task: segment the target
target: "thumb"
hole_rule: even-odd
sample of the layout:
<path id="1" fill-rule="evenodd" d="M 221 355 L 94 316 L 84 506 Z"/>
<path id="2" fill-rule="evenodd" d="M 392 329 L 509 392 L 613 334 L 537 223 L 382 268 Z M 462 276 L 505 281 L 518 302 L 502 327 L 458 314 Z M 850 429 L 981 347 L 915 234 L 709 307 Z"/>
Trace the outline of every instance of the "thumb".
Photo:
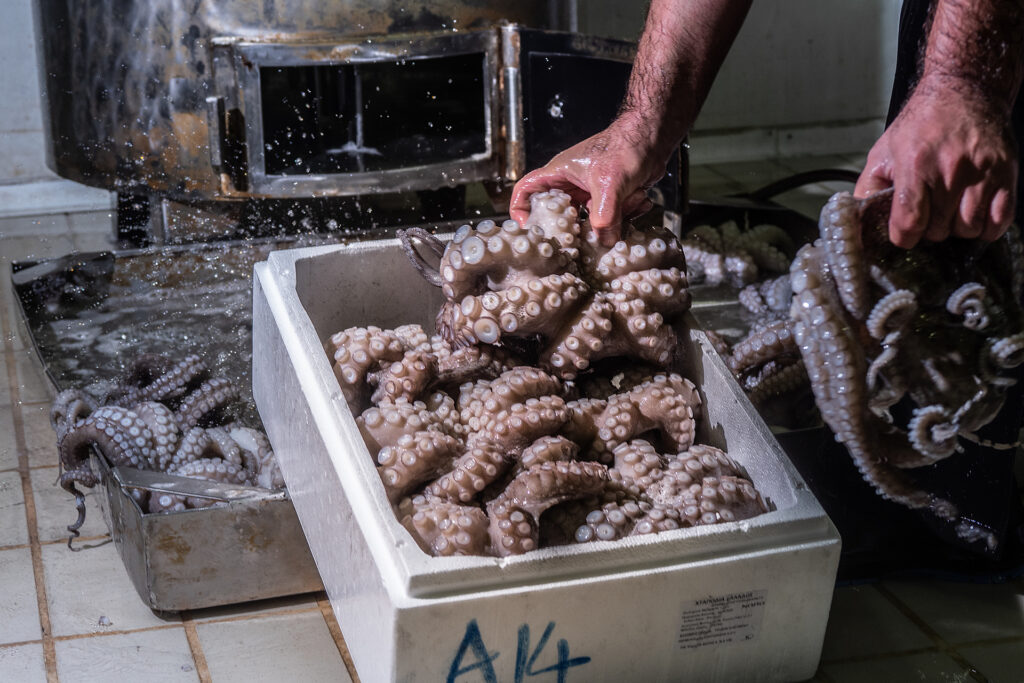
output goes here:
<path id="1" fill-rule="evenodd" d="M 620 239 L 622 217 L 620 203 L 616 192 L 608 190 L 603 192 L 591 200 L 590 224 L 597 235 L 601 244 L 610 246 Z"/>

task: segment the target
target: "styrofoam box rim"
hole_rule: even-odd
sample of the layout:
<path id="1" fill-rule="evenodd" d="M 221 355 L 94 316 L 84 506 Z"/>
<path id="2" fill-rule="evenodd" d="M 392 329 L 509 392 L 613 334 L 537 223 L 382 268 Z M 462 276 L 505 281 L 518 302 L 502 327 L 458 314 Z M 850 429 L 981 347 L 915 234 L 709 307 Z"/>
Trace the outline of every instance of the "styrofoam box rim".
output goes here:
<path id="1" fill-rule="evenodd" d="M 293 249 L 270 253 L 267 261 L 256 265 L 257 276 L 281 334 L 335 471 L 325 475 L 338 478 L 369 548 L 397 605 L 405 600 L 503 588 L 705 560 L 723 554 L 745 554 L 764 549 L 838 540 L 836 530 L 704 335 L 688 318 L 691 356 L 699 356 L 704 378 L 713 377 L 714 385 L 697 382 L 703 395 L 713 386 L 715 397 L 723 406 L 708 406 L 708 420 L 719 433 L 741 431 L 746 442 L 728 452 L 747 468 L 759 489 L 774 491 L 775 510 L 748 520 L 626 538 L 622 540 L 545 548 L 523 555 L 504 558 L 476 556 L 432 557 L 421 550 L 393 513 L 374 464 L 343 396 L 323 345 L 327 335 L 348 327 L 380 324 L 373 320 L 337 320 L 331 329 L 317 330 L 297 290 L 306 269 L 328 272 L 333 281 L 316 283 L 319 290 L 331 289 L 342 297 L 352 297 L 356 290 L 342 282 L 346 266 L 390 252 L 402 252 L 397 239 Z M 410 265 L 395 283 L 398 291 L 415 291 L 407 288 L 429 288 Z M 710 419 L 717 408 L 728 411 L 728 425 Z"/>

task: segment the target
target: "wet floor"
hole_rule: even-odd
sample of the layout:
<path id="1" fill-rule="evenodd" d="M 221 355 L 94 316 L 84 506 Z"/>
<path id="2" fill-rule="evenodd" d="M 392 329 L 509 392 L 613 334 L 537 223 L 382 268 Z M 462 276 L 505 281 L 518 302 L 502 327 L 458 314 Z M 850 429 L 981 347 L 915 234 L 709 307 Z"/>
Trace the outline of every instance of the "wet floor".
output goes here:
<path id="1" fill-rule="evenodd" d="M 57 453 L 47 414 L 52 389 L 30 348 L 15 305 L 9 276 L 10 262 L 110 249 L 111 217 L 106 211 L 0 219 L 0 344 L 0 581 L 5 595 L 0 604 L 0 681 L 166 680 L 171 681 L 345 681 L 352 677 L 346 665 L 344 640 L 324 594 L 311 594 L 238 606 L 159 615 L 149 610 L 135 592 L 92 497 L 79 553 L 67 550 L 64 528 L 74 517 L 73 499 L 56 485 Z M 919 580 L 890 581 L 837 588 L 816 681 L 973 681 L 1024 682 L 1024 579 L 994 585 Z M 695 167 L 691 175 L 694 197 L 747 191 L 791 172 L 827 166 L 857 168 L 859 158 L 831 157 Z M 836 185 L 810 186 L 780 197 L 780 202 L 812 216 L 832 191 L 847 188 Z M 95 326 L 89 334 L 103 335 Z"/>

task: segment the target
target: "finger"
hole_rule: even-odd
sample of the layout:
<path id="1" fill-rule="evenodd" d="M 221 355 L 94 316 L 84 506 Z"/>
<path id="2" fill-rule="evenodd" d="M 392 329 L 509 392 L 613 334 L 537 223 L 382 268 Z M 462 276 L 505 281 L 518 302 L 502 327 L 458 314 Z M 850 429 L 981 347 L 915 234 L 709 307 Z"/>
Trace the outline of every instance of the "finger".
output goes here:
<path id="1" fill-rule="evenodd" d="M 889 239 L 894 245 L 908 249 L 916 245 L 924 234 L 929 218 L 930 205 L 928 188 L 920 180 L 900 180 L 894 183 L 895 190 L 893 198 L 889 224 Z"/>
<path id="2" fill-rule="evenodd" d="M 994 194 L 990 206 L 989 220 L 986 228 L 980 237 L 984 240 L 993 241 L 999 238 L 1010 226 L 1014 217 L 1016 192 L 1014 185 L 998 189 Z"/>
<path id="3" fill-rule="evenodd" d="M 958 222 L 960 203 L 963 188 L 955 187 L 951 189 L 941 186 L 932 186 L 928 192 L 929 202 L 927 218 L 923 237 L 927 240 L 937 242 L 945 240 L 952 234 Z"/>
<path id="4" fill-rule="evenodd" d="M 529 198 L 536 190 L 533 188 L 537 185 L 532 177 L 528 175 L 519 180 L 515 185 L 512 192 L 509 209 L 511 218 L 521 224 L 525 223 L 531 209 Z"/>
<path id="5" fill-rule="evenodd" d="M 609 246 L 617 241 L 621 232 L 622 215 L 618 189 L 610 188 L 605 188 L 603 192 L 591 198 L 590 207 L 590 219 L 591 225 L 603 245 Z"/>
<path id="6" fill-rule="evenodd" d="M 964 191 L 960 204 L 954 227 L 953 234 L 958 237 L 972 239 L 977 238 L 987 230 L 993 191 L 990 185 L 982 182 L 969 187 Z"/>

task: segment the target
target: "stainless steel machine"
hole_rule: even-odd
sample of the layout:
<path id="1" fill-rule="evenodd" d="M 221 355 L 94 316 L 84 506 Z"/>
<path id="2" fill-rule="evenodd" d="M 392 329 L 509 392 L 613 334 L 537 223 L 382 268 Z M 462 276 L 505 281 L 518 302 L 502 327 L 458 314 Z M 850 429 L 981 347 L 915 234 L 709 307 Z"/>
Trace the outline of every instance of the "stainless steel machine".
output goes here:
<path id="1" fill-rule="evenodd" d="M 605 126 L 614 115 L 627 81 L 633 50 L 632 44 L 576 34 L 576 3 L 571 0 L 524 0 L 515 3 L 439 0 L 153 0 L 149 2 L 36 0 L 50 165 L 62 177 L 118 192 L 118 236 L 139 243 L 162 243 L 266 232 L 268 227 L 295 224 L 300 215 L 316 230 L 329 222 L 383 225 L 464 216 L 466 187 L 482 183 L 488 211 L 500 211 L 507 200 L 507 184 L 569 144 Z M 670 212 L 683 206 L 679 163 L 659 193 Z"/>
<path id="2" fill-rule="evenodd" d="M 117 193 L 116 251 L 12 264 L 13 284 L 39 359 L 58 390 L 116 378 L 139 353 L 199 354 L 216 374 L 232 379 L 243 395 L 236 419 L 259 421 L 250 396 L 252 266 L 277 247 L 384 236 L 401 225 L 443 228 L 505 211 L 510 183 L 560 150 L 605 126 L 614 116 L 628 79 L 633 45 L 577 34 L 575 1 L 393 0 L 35 0 L 49 166 L 62 177 Z M 105 465 L 97 454 L 108 526 L 142 600 L 156 610 L 179 610 L 311 590 L 321 585 L 302 540 L 288 493 L 217 485 Z M 219 501 L 220 506 L 168 514 L 147 514 L 128 495 L 133 488 L 187 492 Z M 671 218 L 685 205 L 681 162 L 656 190 Z M 186 555 L 170 554 L 164 539 L 187 531 L 196 541 Z M 240 571 L 260 580 L 238 581 Z"/>

